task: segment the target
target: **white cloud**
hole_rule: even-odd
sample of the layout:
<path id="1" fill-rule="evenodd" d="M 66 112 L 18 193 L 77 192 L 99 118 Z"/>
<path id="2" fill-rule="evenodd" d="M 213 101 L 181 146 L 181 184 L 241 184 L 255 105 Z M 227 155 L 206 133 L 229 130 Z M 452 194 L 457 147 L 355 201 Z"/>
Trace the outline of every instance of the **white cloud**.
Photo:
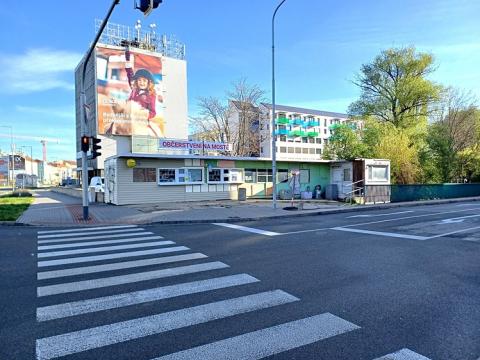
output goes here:
<path id="1" fill-rule="evenodd" d="M 81 58 L 82 54 L 69 51 L 46 49 L 31 49 L 22 54 L 3 54 L 0 60 L 0 75 L 4 85 L 0 87 L 0 91 L 4 93 L 18 94 L 44 91 L 54 89 L 74 90 L 74 86 L 73 82 L 74 76 L 73 71 Z"/>
<path id="2" fill-rule="evenodd" d="M 74 108 L 68 107 L 40 107 L 20 106 L 16 106 L 16 110 L 19 112 L 32 114 L 43 115 L 47 115 L 51 117 L 65 118 L 69 119 L 73 119 L 75 115 L 75 111 Z"/>

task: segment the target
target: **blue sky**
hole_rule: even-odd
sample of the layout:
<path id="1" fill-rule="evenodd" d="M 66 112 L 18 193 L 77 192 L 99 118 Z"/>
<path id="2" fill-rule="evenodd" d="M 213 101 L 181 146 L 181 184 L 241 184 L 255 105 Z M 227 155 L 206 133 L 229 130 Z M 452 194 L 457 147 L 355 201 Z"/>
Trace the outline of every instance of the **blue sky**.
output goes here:
<path id="1" fill-rule="evenodd" d="M 330 111 L 345 112 L 348 106 L 360 93 L 351 82 L 361 65 L 372 60 L 381 50 L 391 47 L 414 45 L 420 50 L 434 53 L 438 68 L 432 79 L 444 85 L 470 90 L 480 98 L 480 28 L 478 24 L 480 1 L 466 0 L 366 0 L 362 1 L 348 0 L 287 0 L 277 15 L 276 29 L 277 71 L 277 103 L 306 107 Z M 49 144 L 49 160 L 75 158 L 74 135 L 75 137 L 73 70 L 94 37 L 94 18 L 103 18 L 111 2 L 107 0 L 58 1 L 50 0 L 3 0 L 0 9 L 0 31 L 3 39 L 0 60 L 0 125 L 13 125 L 15 134 L 27 136 L 41 136 L 60 139 Z M 195 115 L 197 96 L 222 96 L 235 80 L 243 77 L 265 89 L 270 97 L 271 14 L 278 1 L 274 0 L 167 0 L 145 20 L 140 12 L 133 10 L 133 0 L 121 0 L 112 17 L 111 22 L 132 25 L 140 18 L 145 26 L 155 21 L 159 33 L 173 34 L 187 46 L 189 113 Z M 33 146 L 34 157 L 41 157 L 41 147 L 39 141 L 17 140 L 18 145 Z M 0 149 L 9 150 L 9 139 L 0 138 Z M 9 133 L 8 129 L 0 127 L 0 135 Z"/>

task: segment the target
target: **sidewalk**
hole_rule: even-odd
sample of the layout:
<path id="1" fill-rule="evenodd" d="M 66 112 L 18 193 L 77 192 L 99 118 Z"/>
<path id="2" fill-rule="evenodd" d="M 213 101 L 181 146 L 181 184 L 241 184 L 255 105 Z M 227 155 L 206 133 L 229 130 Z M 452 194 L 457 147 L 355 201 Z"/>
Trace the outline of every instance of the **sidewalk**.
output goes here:
<path id="1" fill-rule="evenodd" d="M 388 204 L 368 205 L 351 205 L 335 202 L 326 202 L 304 203 L 304 210 L 290 211 L 284 210 L 283 207 L 289 206 L 289 202 L 279 202 L 277 210 L 273 210 L 270 201 L 249 201 L 245 202 L 231 201 L 219 201 L 172 204 L 171 203 L 128 206 L 119 206 L 93 203 L 89 207 L 90 220 L 84 221 L 82 217 L 83 213 L 81 199 L 47 190 L 40 190 L 35 192 L 35 201 L 22 215 L 15 224 L 22 225 L 56 226 L 124 224 L 138 224 L 161 223 L 167 224 L 186 223 L 231 222 L 247 221 L 271 218 L 318 215 L 345 212 L 359 212 L 378 209 L 385 209 L 406 206 L 414 206 L 440 204 L 470 201 L 480 201 L 480 197 L 455 199 L 434 200 Z"/>

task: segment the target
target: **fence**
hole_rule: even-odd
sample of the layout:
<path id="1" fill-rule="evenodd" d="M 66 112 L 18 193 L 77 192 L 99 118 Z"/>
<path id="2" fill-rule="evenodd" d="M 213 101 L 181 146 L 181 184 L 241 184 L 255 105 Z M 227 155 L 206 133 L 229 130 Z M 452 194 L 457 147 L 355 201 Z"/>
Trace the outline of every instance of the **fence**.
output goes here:
<path id="1" fill-rule="evenodd" d="M 425 184 L 403 185 L 391 185 L 391 202 L 398 202 L 437 199 L 459 198 L 464 197 L 480 196 L 480 183 L 476 183 L 474 184 Z"/>

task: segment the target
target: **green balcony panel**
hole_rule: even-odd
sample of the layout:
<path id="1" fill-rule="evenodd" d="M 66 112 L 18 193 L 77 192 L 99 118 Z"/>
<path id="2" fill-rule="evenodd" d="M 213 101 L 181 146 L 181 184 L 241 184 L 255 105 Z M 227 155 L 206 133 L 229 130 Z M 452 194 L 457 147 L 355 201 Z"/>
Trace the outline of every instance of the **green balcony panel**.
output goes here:
<path id="1" fill-rule="evenodd" d="M 309 137 L 315 137 L 319 136 L 319 133 L 317 132 L 308 132 L 307 135 Z"/>
<path id="2" fill-rule="evenodd" d="M 289 119 L 285 118 L 278 118 L 277 120 L 276 118 L 276 123 L 279 124 L 287 124 L 289 123 Z"/>

